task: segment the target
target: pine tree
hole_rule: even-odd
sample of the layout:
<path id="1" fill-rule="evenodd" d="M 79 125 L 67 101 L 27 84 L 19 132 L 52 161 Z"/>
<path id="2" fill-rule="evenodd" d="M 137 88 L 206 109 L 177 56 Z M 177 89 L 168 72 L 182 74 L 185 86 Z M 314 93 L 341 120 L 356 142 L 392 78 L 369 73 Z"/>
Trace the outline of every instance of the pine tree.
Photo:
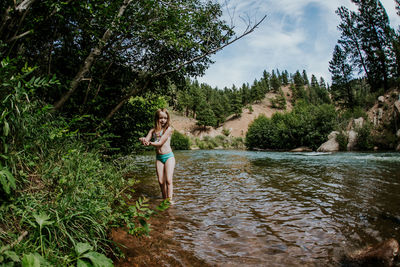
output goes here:
<path id="1" fill-rule="evenodd" d="M 231 102 L 231 113 L 236 114 L 234 115 L 238 117 L 240 116 L 242 112 L 242 108 L 243 106 L 241 102 L 241 98 L 239 93 L 233 85 L 233 88 L 233 94 Z"/>
<path id="2" fill-rule="evenodd" d="M 278 92 L 281 86 L 281 83 L 279 77 L 275 74 L 274 70 L 272 70 L 270 82 L 271 84 L 271 86 L 274 92 Z"/>
<path id="3" fill-rule="evenodd" d="M 282 84 L 286 86 L 287 85 L 289 84 L 289 75 L 287 70 L 284 70 L 282 73 Z"/>
<path id="4" fill-rule="evenodd" d="M 321 89 L 322 88 L 327 89 L 327 87 L 325 81 L 323 77 L 320 77 L 319 85 Z"/>
<path id="5" fill-rule="evenodd" d="M 341 7 L 335 12 L 340 16 L 341 22 L 338 27 L 341 32 L 341 36 L 338 42 L 343 49 L 348 54 L 351 61 L 359 70 L 360 73 L 364 72 L 369 81 L 369 72 L 367 68 L 366 61 L 365 57 L 366 57 L 365 53 L 362 48 L 360 33 L 357 27 L 357 14 L 354 12 L 350 12 L 346 7 Z"/>
<path id="6" fill-rule="evenodd" d="M 390 26 L 387 14 L 383 6 L 379 0 L 351 0 L 358 6 L 357 25 L 358 31 L 361 40 L 362 48 L 366 55 L 366 64 L 369 71 L 369 82 L 373 90 L 377 90 L 382 86 L 385 90 L 389 90 L 389 80 L 397 71 L 397 67 L 395 61 L 394 46 L 393 48 L 394 38 L 394 31 Z"/>
<path id="7" fill-rule="evenodd" d="M 302 76 L 304 83 L 304 85 L 309 85 L 309 82 L 308 77 L 305 69 L 304 71 L 303 69 Z"/>
<path id="8" fill-rule="evenodd" d="M 208 126 L 215 126 L 217 121 L 217 120 L 213 111 L 208 103 L 204 100 L 199 104 L 197 115 L 196 117 L 197 123 L 197 125 L 202 126 L 205 128 Z"/>
<path id="9" fill-rule="evenodd" d="M 294 100 L 301 99 L 306 99 L 306 93 L 304 89 L 304 86 L 305 82 L 302 76 L 298 70 L 297 70 L 293 77 L 294 86 L 293 89 L 293 98 Z"/>
<path id="10" fill-rule="evenodd" d="M 329 70 L 332 75 L 332 85 L 331 90 L 333 97 L 336 101 L 343 99 L 344 105 L 350 108 L 354 106 L 354 99 L 352 89 L 350 83 L 353 77 L 352 76 L 353 71 L 352 66 L 348 63 L 346 51 L 345 51 L 338 45 L 336 45 L 334 51 L 332 60 L 329 63 Z"/>

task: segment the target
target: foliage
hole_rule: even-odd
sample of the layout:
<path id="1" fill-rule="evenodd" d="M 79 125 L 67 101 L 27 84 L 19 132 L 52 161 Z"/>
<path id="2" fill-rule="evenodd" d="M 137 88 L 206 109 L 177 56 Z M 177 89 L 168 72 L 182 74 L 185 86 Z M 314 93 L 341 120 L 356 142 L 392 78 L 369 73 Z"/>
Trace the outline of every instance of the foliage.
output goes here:
<path id="1" fill-rule="evenodd" d="M 264 116 L 259 116 L 249 127 L 246 137 L 245 143 L 247 148 L 276 149 L 290 149 L 301 146 L 307 146 L 316 149 L 320 144 L 324 142 L 327 136 L 334 128 L 336 121 L 336 112 L 332 105 L 325 104 L 317 106 L 307 104 L 301 101 L 297 103 L 292 112 L 288 113 L 275 113 L 270 120 Z"/>
<path id="2" fill-rule="evenodd" d="M 124 211 L 117 215 L 115 222 L 117 223 L 116 226 L 126 226 L 128 229 L 128 233 L 135 236 L 139 236 L 144 234 L 148 235 L 150 231 L 150 225 L 147 221 L 157 212 L 149 208 L 148 199 L 144 198 L 139 198 L 134 205 L 128 205 L 125 203 L 119 203 L 121 204 L 119 208 Z M 163 200 L 156 209 L 159 211 L 163 211 L 167 209 L 170 204 L 169 200 Z"/>
<path id="3" fill-rule="evenodd" d="M 373 139 L 371 135 L 371 131 L 372 127 L 370 123 L 369 122 L 365 122 L 362 127 L 358 128 L 355 129 L 357 133 L 357 148 L 360 150 L 372 150 L 374 145 L 373 144 Z"/>
<path id="4" fill-rule="evenodd" d="M 336 137 L 336 141 L 338 142 L 339 146 L 339 151 L 346 151 L 347 149 L 348 142 L 348 138 L 346 134 L 342 131 L 338 133 Z"/>
<path id="5" fill-rule="evenodd" d="M 98 266 L 111 267 L 114 265 L 113 264 L 112 260 L 108 258 L 104 255 L 97 252 L 93 251 L 93 247 L 89 244 L 87 243 L 83 243 L 79 242 L 81 243 L 77 243 L 74 247 L 75 256 L 72 262 L 76 262 L 77 266 Z"/>
<path id="6" fill-rule="evenodd" d="M 3 60 L 1 72 L 2 82 L 1 86 L 3 111 L 2 121 L 3 125 L 8 125 L 2 133 L 2 149 L 1 166 L 7 166 L 7 173 L 2 168 L 2 175 L 7 176 L 8 182 L 16 181 L 9 186 L 2 181 L 1 190 L 5 190 L 9 195 L 1 194 L 2 200 L 0 208 L 0 222 L 3 230 L 0 236 L 0 253 L 1 263 L 10 264 L 21 261 L 23 266 L 47 266 L 64 266 L 74 261 L 71 251 L 77 243 L 87 243 L 94 248 L 80 255 L 82 260 L 95 265 L 101 261 L 111 263 L 101 254 L 112 253 L 113 247 L 108 238 L 109 227 L 126 211 L 116 204 L 124 201 L 123 196 L 132 184 L 124 178 L 124 169 L 110 161 L 104 160 L 104 146 L 100 131 L 97 135 L 81 134 L 77 125 L 84 125 L 88 116 L 80 116 L 70 120 L 57 114 L 50 113 L 50 107 L 36 98 L 35 91 L 39 88 L 59 84 L 54 78 L 33 78 L 34 69 L 24 66 L 21 70 L 17 68 L 17 61 Z M 29 233 L 21 236 L 20 232 Z M 137 217 L 131 217 L 132 221 Z"/>
<path id="7" fill-rule="evenodd" d="M 143 96 L 131 97 L 127 104 L 122 108 L 121 112 L 117 113 L 112 120 L 108 130 L 116 136 L 112 141 L 112 146 L 121 149 L 123 153 L 128 153 L 134 150 L 144 149 L 138 141 L 138 137 L 146 136 L 149 130 L 154 127 L 154 115 L 158 108 L 165 108 L 167 104 L 165 99 L 163 97 L 150 93 Z"/>
<path id="8" fill-rule="evenodd" d="M 229 136 L 231 132 L 230 129 L 223 128 L 222 131 L 223 135 L 228 136 Z"/>
<path id="9" fill-rule="evenodd" d="M 218 135 L 214 137 L 206 136 L 201 140 L 198 138 L 194 138 L 196 139 L 192 142 L 200 149 L 213 149 L 217 148 L 232 149 L 232 148 L 237 149 L 244 149 L 244 142 L 242 138 L 240 137 L 234 138 L 236 137 L 230 137 L 223 135 Z"/>
<path id="10" fill-rule="evenodd" d="M 11 191 L 16 189 L 16 180 L 13 173 L 16 171 L 16 166 L 12 163 L 11 156 L 11 152 L 20 149 L 23 145 L 23 139 L 29 134 L 31 125 L 25 118 L 28 115 L 36 108 L 34 103 L 30 103 L 36 89 L 44 87 L 48 87 L 59 84 L 54 76 L 51 78 L 43 78 L 32 76 L 35 68 L 29 67 L 25 64 L 21 69 L 17 69 L 18 59 L 12 60 L 8 58 L 1 59 L 0 80 L 0 108 L 2 111 L 0 118 L 0 126 L 2 130 L 0 134 L 1 143 L 0 144 L 0 192 L 10 195 Z"/>
<path id="11" fill-rule="evenodd" d="M 391 84 L 395 84 L 398 79 L 400 74 L 398 64 L 400 57 L 398 42 L 399 37 L 390 26 L 389 20 L 386 12 L 382 4 L 379 0 L 371 0 L 365 1 L 351 0 L 357 7 L 357 11 L 352 11 L 343 6 L 338 8 L 336 12 L 340 18 L 341 21 L 338 27 L 341 33 L 341 35 L 335 48 L 329 69 L 332 74 L 332 94 L 335 101 L 347 108 L 353 109 L 356 105 L 365 108 L 369 108 L 375 99 L 374 93 L 378 92 L 382 88 L 385 92 L 390 88 Z M 354 79 L 354 75 L 361 78 Z M 367 87 L 364 83 L 368 83 Z"/>
<path id="12" fill-rule="evenodd" d="M 279 92 L 277 96 L 274 98 L 270 99 L 272 107 L 275 108 L 285 110 L 286 108 L 286 98 L 285 98 L 283 90 L 280 88 L 279 87 Z"/>
<path id="13" fill-rule="evenodd" d="M 179 132 L 175 130 L 172 135 L 171 138 L 171 147 L 175 150 L 189 150 L 190 148 L 190 138 Z"/>
<path id="14" fill-rule="evenodd" d="M 205 128 L 208 126 L 216 126 L 216 118 L 214 113 L 209 105 L 209 104 L 204 101 L 202 101 L 199 107 L 196 118 L 197 120 L 197 125 L 202 126 Z"/>

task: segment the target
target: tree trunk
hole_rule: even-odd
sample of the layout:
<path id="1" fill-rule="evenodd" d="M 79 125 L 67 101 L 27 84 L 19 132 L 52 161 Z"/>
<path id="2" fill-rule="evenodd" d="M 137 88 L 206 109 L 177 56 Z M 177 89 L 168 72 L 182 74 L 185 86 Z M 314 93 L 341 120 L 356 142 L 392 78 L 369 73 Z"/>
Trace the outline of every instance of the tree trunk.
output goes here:
<path id="1" fill-rule="evenodd" d="M 114 115 L 132 96 L 137 95 L 145 90 L 149 84 L 150 80 L 148 78 L 145 83 L 142 85 L 136 85 L 131 86 L 133 87 L 131 91 L 116 105 L 106 117 L 105 120 L 106 121 L 110 120 Z"/>
<path id="2" fill-rule="evenodd" d="M 75 76 L 71 82 L 69 91 L 64 94 L 54 105 L 54 110 L 59 110 L 71 96 L 75 91 L 84 77 L 86 73 L 88 73 L 93 63 L 96 58 L 102 51 L 102 50 L 112 34 L 112 29 L 115 25 L 118 18 L 122 17 L 125 11 L 128 6 L 133 0 L 125 0 L 120 8 L 118 13 L 116 17 L 112 23 L 110 28 L 106 30 L 103 36 L 96 47 L 93 49 L 85 60 L 83 65 Z"/>

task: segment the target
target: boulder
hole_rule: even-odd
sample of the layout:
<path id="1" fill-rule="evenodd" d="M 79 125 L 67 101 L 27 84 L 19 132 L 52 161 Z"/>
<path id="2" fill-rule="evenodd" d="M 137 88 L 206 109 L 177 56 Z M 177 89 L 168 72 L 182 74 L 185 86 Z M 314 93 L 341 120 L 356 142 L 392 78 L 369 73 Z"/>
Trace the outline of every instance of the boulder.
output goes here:
<path id="1" fill-rule="evenodd" d="M 385 101 L 385 97 L 383 96 L 379 96 L 378 99 L 379 103 L 383 103 Z"/>
<path id="2" fill-rule="evenodd" d="M 332 139 L 336 139 L 336 138 L 339 133 L 338 131 L 332 131 L 328 136 L 328 140 Z"/>
<path id="3" fill-rule="evenodd" d="M 357 132 L 353 131 L 355 130 L 351 130 L 347 132 L 348 138 L 347 150 L 350 151 L 354 150 L 355 147 L 357 143 Z"/>
<path id="4" fill-rule="evenodd" d="M 319 152 L 334 152 L 339 151 L 339 144 L 336 140 L 336 138 L 331 138 L 326 142 L 321 145 L 317 150 Z"/>

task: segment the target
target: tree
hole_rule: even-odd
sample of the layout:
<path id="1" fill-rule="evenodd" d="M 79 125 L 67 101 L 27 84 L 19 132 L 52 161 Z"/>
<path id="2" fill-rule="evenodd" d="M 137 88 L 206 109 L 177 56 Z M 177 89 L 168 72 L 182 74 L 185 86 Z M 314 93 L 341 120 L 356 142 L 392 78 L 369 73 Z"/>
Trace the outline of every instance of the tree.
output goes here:
<path id="1" fill-rule="evenodd" d="M 241 101 L 241 97 L 235 86 L 233 86 L 233 94 L 231 100 L 231 109 L 232 107 L 231 113 L 238 117 L 241 116 L 243 106 Z"/>
<path id="2" fill-rule="evenodd" d="M 253 31 L 263 19 L 251 25 L 241 35 L 235 35 L 232 28 L 221 19 L 222 13 L 220 5 L 216 3 L 197 0 L 168 1 L 132 0 L 102 1 L 98 0 L 79 1 L 43 0 L 45 1 L 25 0 L 17 4 L 12 1 L 2 2 L 0 12 L 5 15 L 1 18 L 0 35 L 7 45 L 0 47 L 1 52 L 12 56 L 17 54 L 38 65 L 38 70 L 50 74 L 56 73 L 64 86 L 56 90 L 39 92 L 48 101 L 54 101 L 56 110 L 63 108 L 64 112 L 73 113 L 77 111 L 97 109 L 97 115 L 100 106 L 83 108 L 81 103 L 101 105 L 102 114 L 108 114 L 105 119 L 110 119 L 128 100 L 131 96 L 138 95 L 150 90 L 160 90 L 167 85 L 168 80 L 177 81 L 186 76 L 201 75 L 212 62 L 209 56 Z"/>
<path id="3" fill-rule="evenodd" d="M 197 123 L 199 126 L 203 126 L 205 128 L 208 126 L 216 126 L 216 122 L 217 122 L 215 115 L 210 106 L 207 102 L 203 100 L 201 103 L 200 103 L 198 112 L 196 117 L 197 121 Z"/>
<path id="4" fill-rule="evenodd" d="M 286 86 L 287 85 L 289 84 L 289 80 L 287 79 L 289 79 L 289 75 L 287 70 L 285 70 L 283 71 L 281 77 L 282 75 L 282 84 Z"/>
<path id="5" fill-rule="evenodd" d="M 309 85 L 309 82 L 306 70 L 303 70 L 302 74 L 303 82 L 304 80 L 304 85 Z"/>
<path id="6" fill-rule="evenodd" d="M 360 73 L 364 72 L 368 80 L 369 78 L 369 72 L 367 68 L 365 57 L 365 53 L 362 48 L 361 40 L 360 35 L 360 30 L 357 26 L 357 14 L 354 12 L 350 12 L 346 7 L 339 7 L 336 12 L 339 16 L 341 20 L 341 22 L 338 27 L 339 31 L 341 32 L 341 36 L 338 42 L 345 52 L 351 58 L 351 62 L 358 68 Z"/>
<path id="7" fill-rule="evenodd" d="M 299 71 L 297 70 L 293 77 L 294 85 L 294 87 L 292 87 L 293 93 L 293 99 L 295 100 L 300 99 L 304 99 L 306 98 L 306 94 L 304 88 L 304 83 L 305 83 L 303 78 Z"/>
<path id="8" fill-rule="evenodd" d="M 350 83 L 353 77 L 352 76 L 353 71 L 352 67 L 348 62 L 347 55 L 346 51 L 342 49 L 339 45 L 336 44 L 332 59 L 329 63 L 329 70 L 332 75 L 332 85 L 331 89 L 334 100 L 339 101 L 337 100 L 343 99 L 344 105 L 351 108 L 354 106 L 354 102 L 352 89 Z"/>
<path id="9" fill-rule="evenodd" d="M 390 26 L 387 14 L 383 6 L 379 0 L 351 0 L 358 6 L 357 25 L 362 43 L 362 47 L 366 54 L 366 63 L 370 73 L 369 82 L 371 86 L 375 91 L 382 87 L 387 91 L 389 88 L 389 80 L 395 73 L 396 68 L 393 42 L 394 32 Z"/>
<path id="10" fill-rule="evenodd" d="M 281 82 L 278 76 L 276 75 L 274 70 L 272 70 L 271 76 L 270 80 L 271 86 L 274 92 L 278 92 L 281 86 Z"/>

